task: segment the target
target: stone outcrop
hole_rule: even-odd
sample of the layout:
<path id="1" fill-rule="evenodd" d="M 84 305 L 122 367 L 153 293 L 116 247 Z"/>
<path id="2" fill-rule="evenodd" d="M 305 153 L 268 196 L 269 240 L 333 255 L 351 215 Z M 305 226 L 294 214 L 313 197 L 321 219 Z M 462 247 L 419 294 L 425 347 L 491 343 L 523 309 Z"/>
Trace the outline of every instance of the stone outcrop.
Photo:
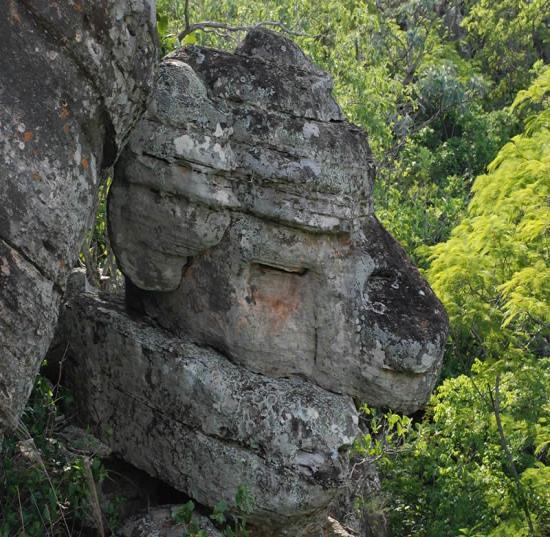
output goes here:
<path id="1" fill-rule="evenodd" d="M 39 364 L 46 351 L 54 329 L 67 271 L 72 267 L 92 218 L 99 183 L 113 164 L 130 130 L 144 109 L 148 92 L 155 75 L 156 49 L 154 2 L 150 0 L 53 1 L 41 0 L 3 0 L 0 21 L 0 276 L 0 424 L 16 420 L 26 400 Z"/>
<path id="2" fill-rule="evenodd" d="M 234 54 L 191 46 L 171 54 L 162 62 L 157 87 L 149 111 L 134 131 L 116 169 L 116 178 L 109 200 L 110 236 L 122 270 L 129 280 L 128 303 L 177 334 L 189 336 L 198 344 L 212 346 L 240 365 L 272 377 L 301 376 L 331 391 L 348 394 L 374 405 L 414 411 L 426 401 L 438 375 L 447 328 L 446 312 L 401 248 L 373 216 L 371 193 L 373 177 L 372 159 L 365 134 L 345 120 L 331 95 L 331 79 L 311 64 L 293 42 L 266 30 L 253 30 Z"/>
<path id="3" fill-rule="evenodd" d="M 353 400 L 413 412 L 426 401 L 439 373 L 448 320 L 440 303 L 399 246 L 374 217 L 371 194 L 374 170 L 366 135 L 345 120 L 332 97 L 330 78 L 311 64 L 290 40 L 266 30 L 253 30 L 234 54 L 196 47 L 179 50 L 163 60 L 155 93 L 145 117 L 138 123 L 118 163 L 108 205 L 111 240 L 126 281 L 126 304 L 84 291 L 76 292 L 64 309 L 60 329 L 72 347 L 69 380 L 84 422 L 121 457 L 210 508 L 222 499 L 236 510 L 235 493 L 244 484 L 255 501 L 249 517 L 257 536 L 317 537 L 330 534 L 327 518 L 329 506 L 348 479 L 347 450 L 360 430 Z"/>
<path id="4" fill-rule="evenodd" d="M 347 476 L 347 455 L 344 448 L 349 447 L 359 433 L 357 413 L 350 397 L 331 393 L 301 379 L 276 379 L 257 374 L 232 363 L 216 352 L 170 335 L 140 320 L 132 320 L 124 310 L 124 305 L 89 293 L 82 293 L 67 304 L 60 325 L 73 350 L 68 379 L 78 405 L 78 414 L 102 440 L 126 460 L 188 494 L 203 505 L 212 506 L 222 499 L 233 508 L 238 487 L 245 484 L 255 503 L 250 519 L 251 523 L 277 530 L 277 535 L 299 535 L 304 525 L 316 527 Z"/>

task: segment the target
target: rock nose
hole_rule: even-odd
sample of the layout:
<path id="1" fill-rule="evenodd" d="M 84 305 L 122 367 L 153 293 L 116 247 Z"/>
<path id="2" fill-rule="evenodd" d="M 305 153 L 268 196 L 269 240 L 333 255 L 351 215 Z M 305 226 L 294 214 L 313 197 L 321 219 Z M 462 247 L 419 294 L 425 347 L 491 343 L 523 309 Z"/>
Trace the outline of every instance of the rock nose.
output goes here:
<path id="1" fill-rule="evenodd" d="M 374 268 L 364 286 L 361 311 L 361 348 L 366 360 L 376 363 L 381 368 L 375 381 L 386 394 L 379 393 L 378 397 L 385 401 L 385 405 L 407 411 L 414 411 L 424 403 L 435 384 L 441 368 L 443 352 L 448 333 L 448 317 L 442 304 L 399 244 L 384 228 L 374 216 L 367 220 L 364 231 L 368 238 L 366 253 L 373 260 Z"/>

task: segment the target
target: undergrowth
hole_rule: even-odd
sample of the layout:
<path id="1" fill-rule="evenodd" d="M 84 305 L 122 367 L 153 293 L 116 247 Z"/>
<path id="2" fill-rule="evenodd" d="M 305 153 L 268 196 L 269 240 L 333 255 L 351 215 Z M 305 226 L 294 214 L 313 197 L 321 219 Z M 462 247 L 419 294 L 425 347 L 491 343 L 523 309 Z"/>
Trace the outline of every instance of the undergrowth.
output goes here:
<path id="1" fill-rule="evenodd" d="M 60 410 L 60 388 L 53 386 L 46 378 L 39 376 L 17 431 L 4 438 L 0 463 L 0 537 L 70 537 L 107 534 L 104 525 L 110 525 L 99 505 L 97 487 L 106 477 L 107 473 L 99 458 L 71 451 L 56 435 L 65 422 Z"/>

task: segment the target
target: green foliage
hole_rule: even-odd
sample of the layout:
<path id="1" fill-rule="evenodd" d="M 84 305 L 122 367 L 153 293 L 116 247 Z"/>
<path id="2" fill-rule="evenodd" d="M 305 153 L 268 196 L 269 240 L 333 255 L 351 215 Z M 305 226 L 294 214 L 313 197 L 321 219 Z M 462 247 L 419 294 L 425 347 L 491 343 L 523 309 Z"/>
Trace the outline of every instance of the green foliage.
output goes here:
<path id="1" fill-rule="evenodd" d="M 173 514 L 173 518 L 176 523 L 181 524 L 187 524 L 191 523 L 194 510 L 195 506 L 193 501 L 189 500 L 189 501 L 182 505 L 177 508 Z"/>
<path id="2" fill-rule="evenodd" d="M 492 106 L 501 106 L 509 103 L 519 90 L 529 85 L 531 78 L 530 69 L 537 60 L 541 58 L 548 61 L 550 55 L 548 25 L 549 4 L 547 0 L 479 0 L 473 3 L 462 25 L 467 32 L 466 41 L 471 54 L 481 67 L 483 71 L 489 75 L 493 82 L 493 87 L 490 93 Z"/>
<path id="3" fill-rule="evenodd" d="M 488 173 L 477 178 L 472 188 L 473 196 L 467 215 L 453 231 L 449 240 L 434 247 L 431 251 L 431 265 L 428 276 L 433 288 L 446 305 L 451 321 L 454 352 L 463 362 L 461 369 L 466 372 L 471 362 L 476 356 L 495 357 L 510 347 L 525 349 L 540 354 L 548 343 L 550 320 L 550 273 L 549 262 L 550 240 L 550 212 L 548 202 L 550 195 L 550 108 L 546 107 L 526 120 L 526 130 L 503 147 L 489 167 Z M 521 92 L 514 106 L 523 108 L 541 103 L 550 90 L 548 69 L 535 83 L 529 92 Z M 543 83 L 547 84 L 545 92 L 540 89 Z"/>
<path id="4" fill-rule="evenodd" d="M 373 462 L 384 458 L 387 460 L 388 455 L 398 451 L 404 440 L 408 438 L 412 427 L 412 421 L 410 417 L 397 414 L 391 411 L 384 412 L 378 409 L 372 408 L 365 404 L 361 408 L 362 416 L 367 419 L 368 427 L 369 431 L 356 439 L 353 447 L 352 454 Z"/>
<path id="5" fill-rule="evenodd" d="M 347 117 L 367 130 L 378 173 L 374 200 L 378 216 L 424 270 L 451 317 L 451 338 L 445 363 L 444 378 L 422 421 L 414 426 L 410 418 L 367 409 L 370 431 L 356 443 L 354 453 L 382 466 L 393 535 L 434 537 L 457 536 L 528 536 L 528 514 L 539 535 L 549 534 L 548 407 L 548 370 L 550 273 L 548 267 L 549 131 L 550 70 L 542 64 L 548 60 L 547 0 L 469 0 L 454 2 L 427 0 L 199 0 L 190 0 L 189 22 L 215 20 L 231 25 L 253 25 L 261 21 L 277 21 L 301 34 L 292 36 L 311 58 L 334 77 L 334 94 Z M 157 0 L 158 26 L 164 54 L 179 46 L 176 34 L 185 28 L 185 0 Z M 242 489 L 235 498 L 240 512 L 231 518 L 225 504 L 218 504 L 210 517 L 230 536 L 246 536 L 245 521 L 250 499 Z M 85 264 L 108 268 L 108 246 L 103 203 Z M 209 31 L 193 31 L 183 42 L 232 49 L 243 32 Z M 501 435 L 493 406 L 498 378 L 500 382 Z M 191 502 L 178 516 L 192 523 L 194 506 Z M 511 465 L 503 445 L 511 452 Z"/>
<path id="6" fill-rule="evenodd" d="M 240 485 L 237 490 L 235 497 L 235 503 L 237 512 L 232 516 L 233 524 L 231 525 L 227 525 L 223 532 L 225 537 L 249 537 L 249 533 L 246 527 L 247 523 L 247 518 L 254 508 L 254 499 L 249 490 L 246 486 Z"/>
<path id="7" fill-rule="evenodd" d="M 80 254 L 80 262 L 86 267 L 87 279 L 95 286 L 110 291 L 115 291 L 121 284 L 121 275 L 118 270 L 115 258 L 110 246 L 108 234 L 107 217 L 107 197 L 112 180 L 109 176 L 105 182 L 101 184 L 98 191 L 97 208 L 94 224 L 88 233 Z"/>
<path id="8" fill-rule="evenodd" d="M 46 535 L 68 537 L 79 528 L 89 527 L 94 518 L 94 498 L 91 488 L 105 479 L 106 472 L 99 460 L 72 454 L 55 438 L 54 429 L 58 418 L 57 402 L 52 385 L 44 378 L 39 375 L 17 434 L 4 438 L 2 455 L 0 462 L 0 537 L 42 537 Z M 113 519 L 117 513 L 112 511 Z"/>
<path id="9" fill-rule="evenodd" d="M 210 517 L 214 522 L 220 525 L 224 524 L 227 519 L 227 515 L 228 507 L 226 501 L 220 500 L 214 507 L 214 509 Z"/>
<path id="10" fill-rule="evenodd" d="M 427 274 L 434 288 L 446 306 L 451 320 L 452 345 L 447 357 L 447 374 L 461 372 L 466 374 L 445 380 L 432 398 L 427 414 L 406 439 L 397 457 L 381 459 L 394 534 L 433 537 L 461 535 L 486 536 L 546 535 L 550 530 L 550 508 L 548 454 L 550 439 L 549 411 L 550 367 L 548 348 L 550 317 L 549 226 L 550 173 L 549 114 L 550 70 L 545 70 L 529 89 L 519 94 L 512 108 L 535 111 L 525 122 L 525 130 L 502 148 L 486 173 L 477 178 L 472 188 L 473 196 L 465 218 L 452 232 L 449 240 L 429 249 L 431 265 Z"/>
<path id="11" fill-rule="evenodd" d="M 183 535 L 183 537 L 207 537 L 205 530 L 200 528 L 198 523 L 194 516 L 195 505 L 193 501 L 190 500 L 179 507 L 173 512 L 172 517 L 175 523 L 180 524 L 186 524 L 187 530 Z"/>
<path id="12" fill-rule="evenodd" d="M 416 425 L 398 456 L 393 460 L 382 459 L 385 488 L 389 498 L 388 511 L 393 534 L 423 537 L 452 537 L 456 535 L 505 536 L 528 535 L 527 524 L 519 501 L 512 474 L 506 463 L 488 393 L 494 394 L 495 376 L 500 371 L 502 375 L 501 401 L 503 426 L 538 535 L 550 530 L 550 496 L 547 448 L 550 437 L 548 388 L 550 384 L 550 361 L 524 357 L 522 361 L 513 365 L 476 363 L 470 377 L 464 375 L 444 381 L 432 398 L 428 412 L 422 423 Z"/>
<path id="13" fill-rule="evenodd" d="M 240 485 L 237 489 L 235 496 L 235 507 L 234 512 L 230 513 L 227 503 L 223 500 L 218 502 L 210 515 L 210 519 L 220 527 L 225 537 L 249 537 L 249 533 L 246 527 L 247 523 L 247 517 L 252 510 L 254 505 L 254 500 L 246 486 Z M 207 537 L 205 530 L 200 528 L 200 524 L 194 516 L 195 504 L 190 500 L 177 508 L 172 515 L 173 520 L 178 524 L 186 524 L 187 530 L 183 537 Z"/>

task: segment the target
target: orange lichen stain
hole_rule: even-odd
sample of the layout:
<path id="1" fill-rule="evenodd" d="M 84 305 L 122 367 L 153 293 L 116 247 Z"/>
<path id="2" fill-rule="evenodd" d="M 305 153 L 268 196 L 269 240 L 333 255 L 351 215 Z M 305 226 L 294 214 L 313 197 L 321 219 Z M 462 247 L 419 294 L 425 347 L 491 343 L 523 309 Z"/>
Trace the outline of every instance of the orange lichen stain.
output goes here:
<path id="1" fill-rule="evenodd" d="M 273 334 L 280 332 L 284 327 L 288 321 L 301 305 L 300 294 L 297 283 L 292 280 L 297 276 L 293 276 L 286 281 L 281 281 L 273 287 L 255 287 L 251 289 L 252 307 L 256 312 L 267 320 L 268 333 Z"/>
<path id="2" fill-rule="evenodd" d="M 83 10 L 83 8 L 80 2 L 76 1 L 75 1 L 73 5 L 73 9 L 78 12 L 81 13 Z"/>
<path id="3" fill-rule="evenodd" d="M 10 22 L 13 24 L 19 24 L 21 23 L 21 19 L 19 14 L 18 13 L 14 0 L 10 0 L 9 5 L 9 14 Z"/>
<path id="4" fill-rule="evenodd" d="M 70 130 L 70 126 L 69 123 L 65 123 L 63 127 L 63 130 L 65 134 L 68 134 Z"/>
<path id="5" fill-rule="evenodd" d="M 65 267 L 65 261 L 63 259 L 59 259 L 58 261 L 58 265 L 61 270 L 63 270 Z"/>
<path id="6" fill-rule="evenodd" d="M 33 138 L 33 133 L 30 131 L 28 130 L 23 133 L 23 141 L 26 143 L 30 142 Z"/>
<path id="7" fill-rule="evenodd" d="M 86 171 L 89 167 L 89 163 L 88 159 L 84 158 L 81 161 L 82 168 L 83 167 Z"/>
<path id="8" fill-rule="evenodd" d="M 42 176 L 36 171 L 32 173 L 32 179 L 35 181 L 42 181 Z"/>
<path id="9" fill-rule="evenodd" d="M 70 115 L 70 111 L 67 103 L 65 102 L 63 103 L 62 103 L 60 112 L 59 113 L 59 117 L 62 119 L 67 119 Z"/>

